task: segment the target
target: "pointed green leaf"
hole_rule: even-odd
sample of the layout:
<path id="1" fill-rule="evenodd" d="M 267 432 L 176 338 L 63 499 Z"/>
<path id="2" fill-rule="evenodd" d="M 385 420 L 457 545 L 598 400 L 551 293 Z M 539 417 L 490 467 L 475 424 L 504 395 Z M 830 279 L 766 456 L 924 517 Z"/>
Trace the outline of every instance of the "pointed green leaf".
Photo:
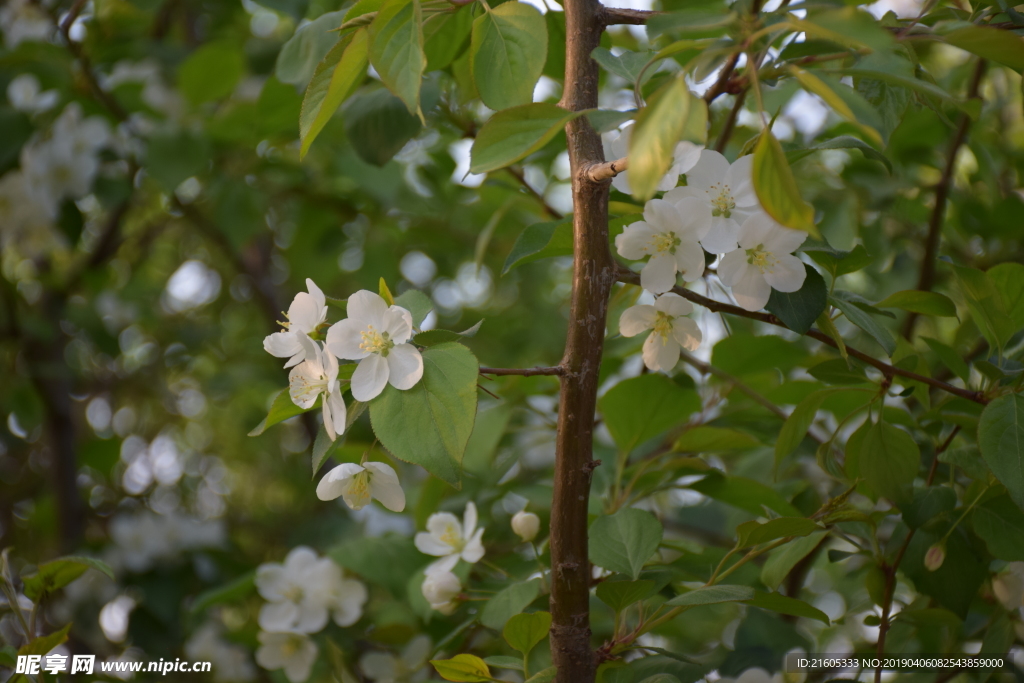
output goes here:
<path id="1" fill-rule="evenodd" d="M 253 430 L 248 433 L 248 436 L 258 436 L 264 433 L 270 427 L 278 423 L 305 412 L 319 408 L 320 404 L 320 399 L 318 398 L 314 406 L 308 409 L 303 409 L 296 405 L 291 399 L 288 388 L 279 392 L 276 396 L 267 415 Z"/>
<path id="2" fill-rule="evenodd" d="M 818 232 L 814 222 L 814 210 L 801 196 L 793 174 L 781 145 L 768 129 L 761 133 L 754 152 L 753 165 L 753 185 L 763 208 L 775 220 L 786 227 L 802 230 L 816 237 Z"/>
<path id="3" fill-rule="evenodd" d="M 978 442 L 984 459 L 995 476 L 1006 487 L 1011 499 L 1024 511 L 1024 396 L 1017 394 L 1008 394 L 996 399 L 987 405 L 982 414 L 978 427 Z"/>
<path id="4" fill-rule="evenodd" d="M 458 683 L 487 683 L 492 680 L 488 666 L 481 658 L 470 654 L 459 654 L 447 660 L 430 660 L 438 674 L 446 680 Z"/>
<path id="5" fill-rule="evenodd" d="M 598 517 L 590 526 L 589 559 L 595 564 L 607 569 L 638 578 L 643 565 L 655 554 L 661 542 L 663 531 L 661 523 L 649 512 L 633 508 L 625 508 L 612 515 Z"/>
<path id="6" fill-rule="evenodd" d="M 722 584 L 698 588 L 675 597 L 665 603 L 672 606 L 695 606 L 711 604 L 718 604 L 728 602 L 746 601 L 753 598 L 755 594 L 754 588 L 746 586 Z"/>
<path id="7" fill-rule="evenodd" d="M 336 44 L 317 67 L 306 91 L 300 116 L 300 158 L 304 157 L 313 142 L 340 106 L 352 93 L 365 77 L 368 63 L 368 39 L 366 29 L 360 28 L 354 33 L 345 37 Z"/>
<path id="8" fill-rule="evenodd" d="M 880 308 L 895 308 L 925 315 L 931 315 L 941 317 L 956 317 L 956 306 L 948 297 L 934 292 L 914 290 L 905 290 L 893 294 L 875 305 Z"/>
<path id="9" fill-rule="evenodd" d="M 485 11 L 473 22 L 470 53 L 474 82 L 484 104 L 497 111 L 532 102 L 535 86 L 543 71 L 547 55 L 547 24 L 542 14 L 533 5 L 512 1 Z"/>
<path id="10" fill-rule="evenodd" d="M 737 547 L 741 549 L 751 547 L 774 540 L 791 536 L 805 536 L 821 528 L 817 523 L 810 519 L 797 517 L 779 517 L 763 523 L 755 521 L 746 522 L 737 526 Z"/>
<path id="11" fill-rule="evenodd" d="M 420 108 L 420 91 L 422 78 L 426 65 L 426 59 L 423 48 L 422 13 L 419 0 L 385 0 L 369 28 L 369 60 L 386 86 L 405 103 L 410 113 L 423 117 Z"/>
<path id="12" fill-rule="evenodd" d="M 496 113 L 483 125 L 473 143 L 470 169 L 471 173 L 485 173 L 506 167 L 541 149 L 562 130 L 566 124 L 585 112 L 568 112 L 552 103 L 534 103 L 511 108 Z"/>
<path id="13" fill-rule="evenodd" d="M 646 200 L 653 196 L 659 183 L 671 166 L 674 149 L 686 130 L 692 97 L 683 74 L 679 74 L 653 94 L 644 108 L 639 111 L 630 140 L 628 154 L 630 183 L 635 199 Z"/>
<path id="14" fill-rule="evenodd" d="M 503 637 L 510 646 L 527 657 L 534 647 L 547 637 L 551 627 L 552 615 L 545 610 L 532 613 L 514 615 L 505 625 L 503 631 Z"/>

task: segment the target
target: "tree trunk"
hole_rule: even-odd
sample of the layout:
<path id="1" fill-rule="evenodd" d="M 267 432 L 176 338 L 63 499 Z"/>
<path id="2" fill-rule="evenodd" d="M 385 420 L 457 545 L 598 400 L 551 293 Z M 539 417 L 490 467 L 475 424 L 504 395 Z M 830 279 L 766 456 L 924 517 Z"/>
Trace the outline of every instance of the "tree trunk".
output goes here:
<path id="1" fill-rule="evenodd" d="M 553 661 L 558 668 L 558 683 L 591 683 L 595 676 L 595 657 L 590 643 L 589 610 L 590 565 L 588 559 L 587 514 L 591 475 L 596 464 L 592 458 L 592 437 L 608 300 L 615 277 L 615 265 L 608 247 L 608 181 L 594 182 L 586 178 L 586 168 L 604 160 L 600 137 L 584 116 L 566 125 L 574 204 L 574 259 L 571 304 L 561 383 L 550 543 L 552 571 L 551 610 L 553 621 L 550 638 Z M 565 88 L 561 106 L 571 112 L 598 107 L 598 67 L 589 55 L 598 45 L 603 28 L 599 14 L 602 6 L 595 0 L 566 0 L 564 5 L 567 31 Z"/>

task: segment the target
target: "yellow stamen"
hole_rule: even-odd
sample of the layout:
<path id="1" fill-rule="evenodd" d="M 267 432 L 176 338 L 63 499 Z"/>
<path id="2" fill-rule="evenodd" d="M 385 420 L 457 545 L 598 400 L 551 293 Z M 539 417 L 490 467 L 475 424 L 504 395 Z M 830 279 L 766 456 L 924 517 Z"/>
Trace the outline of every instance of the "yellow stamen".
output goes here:
<path id="1" fill-rule="evenodd" d="M 667 313 L 659 311 L 656 318 L 652 329 L 654 334 L 660 335 L 663 346 L 667 343 L 672 331 L 673 323 L 675 318 Z"/>
<path id="2" fill-rule="evenodd" d="M 362 341 L 358 347 L 362 350 L 371 353 L 376 353 L 381 355 L 387 357 L 390 351 L 395 345 L 388 332 L 379 332 L 375 330 L 374 326 L 370 325 L 366 330 L 360 333 Z"/>
<path id="3" fill-rule="evenodd" d="M 756 266 L 763 275 L 765 272 L 772 273 L 775 265 L 779 263 L 779 259 L 775 257 L 773 253 L 765 250 L 763 243 L 754 248 L 745 250 L 748 257 L 748 264 Z"/>
<path id="4" fill-rule="evenodd" d="M 681 239 L 672 232 L 658 233 L 652 238 L 651 245 L 656 252 L 674 254 L 676 249 L 681 243 Z"/>
<path id="5" fill-rule="evenodd" d="M 731 193 L 731 188 L 727 185 L 722 185 L 714 184 L 709 188 L 708 193 L 711 198 L 711 202 L 713 207 L 712 212 L 713 216 L 719 216 L 729 218 L 732 212 L 735 208 L 735 202 Z"/>

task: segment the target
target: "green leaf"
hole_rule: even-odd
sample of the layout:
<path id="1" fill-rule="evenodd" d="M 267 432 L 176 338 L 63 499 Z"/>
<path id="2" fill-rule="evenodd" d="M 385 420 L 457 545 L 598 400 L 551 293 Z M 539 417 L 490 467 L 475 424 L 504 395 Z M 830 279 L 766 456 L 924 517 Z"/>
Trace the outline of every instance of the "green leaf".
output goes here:
<path id="1" fill-rule="evenodd" d="M 767 558 L 761 572 L 761 580 L 765 585 L 774 590 L 784 581 L 796 565 L 819 546 L 828 534 L 828 530 L 817 530 L 806 536 L 794 540 L 772 551 Z"/>
<path id="2" fill-rule="evenodd" d="M 755 592 L 751 587 L 739 585 L 720 584 L 711 586 L 704 586 L 682 594 L 670 599 L 666 604 L 672 606 L 694 606 L 746 601 L 754 598 Z"/>
<path id="3" fill-rule="evenodd" d="M 640 52 L 624 51 L 617 55 L 602 46 L 593 50 L 591 57 L 603 68 L 610 73 L 620 76 L 630 84 L 635 84 L 641 73 L 654 56 L 654 52 L 649 50 Z M 654 74 L 654 69 L 647 69 L 644 73 L 643 83 L 649 80 Z"/>
<path id="4" fill-rule="evenodd" d="M 757 592 L 752 600 L 746 601 L 749 605 L 791 616 L 811 618 L 819 621 L 830 626 L 830 621 L 827 615 L 820 610 L 801 600 L 781 595 L 777 593 L 769 593 Z"/>
<path id="5" fill-rule="evenodd" d="M 797 29 L 805 32 L 810 36 L 824 39 L 844 46 L 875 51 L 891 48 L 895 42 L 892 35 L 879 25 L 877 20 L 866 12 L 856 7 L 844 7 L 846 8 L 824 11 L 813 14 L 806 20 L 790 19 L 790 23 L 796 25 Z"/>
<path id="6" fill-rule="evenodd" d="M 977 448 L 969 447 L 967 448 L 951 448 L 938 455 L 939 461 L 953 466 L 959 467 L 970 477 L 977 480 L 987 481 L 992 474 Z"/>
<path id="7" fill-rule="evenodd" d="M 480 617 L 480 622 L 484 625 L 495 630 L 501 630 L 512 617 L 522 612 L 539 595 L 540 587 L 538 578 L 529 581 L 513 584 L 507 587 L 489 599 L 483 607 Z"/>
<path id="8" fill-rule="evenodd" d="M 763 523 L 751 521 L 740 524 L 737 528 L 737 547 L 741 549 L 751 547 L 782 538 L 793 536 L 805 536 L 822 528 L 814 521 L 806 518 L 796 517 L 779 517 Z"/>
<path id="9" fill-rule="evenodd" d="M 974 268 L 952 265 L 955 275 L 972 317 L 991 348 L 1001 350 L 1017 329 L 1004 306 L 1003 298 L 988 274 Z"/>
<path id="10" fill-rule="evenodd" d="M 447 660 L 430 660 L 438 674 L 446 680 L 458 683 L 487 683 L 492 680 L 488 666 L 481 658 L 470 654 L 459 654 Z"/>
<path id="11" fill-rule="evenodd" d="M 543 71 L 548 49 L 547 24 L 543 15 L 532 5 L 514 1 L 504 3 L 482 13 L 473 21 L 470 55 L 474 82 L 484 104 L 496 111 L 527 104 L 532 101 L 535 86 Z"/>
<path id="12" fill-rule="evenodd" d="M 636 110 L 619 111 L 611 110 L 597 110 L 588 110 L 587 117 L 595 131 L 599 133 L 605 133 L 619 128 L 628 121 L 633 120 L 637 112 Z"/>
<path id="13" fill-rule="evenodd" d="M 877 321 L 873 316 L 851 301 L 843 298 L 844 292 L 837 292 L 829 297 L 829 302 L 843 313 L 849 321 L 870 335 L 885 351 L 887 355 L 892 356 L 896 349 L 896 342 L 891 332 Z"/>
<path id="14" fill-rule="evenodd" d="M 970 379 L 970 368 L 961 355 L 953 348 L 937 340 L 925 337 L 921 337 L 929 347 L 939 358 L 941 362 L 967 385 L 969 385 Z"/>
<path id="15" fill-rule="evenodd" d="M 736 430 L 711 426 L 702 425 L 686 430 L 675 442 L 673 449 L 678 452 L 704 453 L 709 452 L 725 452 L 750 449 L 762 445 L 757 439 L 750 435 Z"/>
<path id="16" fill-rule="evenodd" d="M 423 350 L 424 373 L 421 381 L 409 390 L 400 391 L 389 384 L 380 396 L 370 402 L 370 417 L 374 432 L 384 447 L 399 459 L 422 466 L 429 472 L 456 487 L 460 486 L 462 457 L 473 428 L 477 404 L 478 361 L 466 347 L 456 343 L 445 343 Z"/>
<path id="17" fill-rule="evenodd" d="M 876 80 L 890 85 L 903 87 L 925 96 L 934 98 L 947 105 L 954 106 L 964 110 L 966 106 L 963 102 L 957 100 L 945 91 L 928 81 L 894 72 L 868 68 L 850 67 L 846 68 L 827 70 L 836 74 Z"/>
<path id="18" fill-rule="evenodd" d="M 1014 32 L 997 28 L 971 24 L 954 30 L 944 36 L 946 42 L 981 57 L 1007 66 L 1019 73 L 1024 72 L 1024 38 Z"/>
<path id="19" fill-rule="evenodd" d="M 534 647 L 547 637 L 551 627 L 552 615 L 546 611 L 539 611 L 534 613 L 514 615 L 505 625 L 503 631 L 503 636 L 509 646 L 523 654 L 525 659 Z"/>
<path id="20" fill-rule="evenodd" d="M 918 471 L 920 460 L 920 449 L 912 437 L 905 431 L 885 422 L 878 422 L 867 429 L 860 444 L 860 451 L 857 457 L 860 475 L 864 477 L 868 485 L 878 494 L 898 503 L 910 500 L 910 487 Z"/>
<path id="21" fill-rule="evenodd" d="M 613 438 L 623 453 L 627 453 L 637 446 L 672 427 L 688 420 L 691 414 L 701 409 L 701 402 L 695 391 L 681 387 L 666 376 L 659 374 L 647 374 L 621 381 L 610 389 L 599 401 L 599 409 Z"/>
<path id="22" fill-rule="evenodd" d="M 462 338 L 475 336 L 482 325 L 483 320 L 481 320 L 469 328 L 460 332 L 436 328 L 416 334 L 413 339 L 414 343 L 421 346 L 434 346 L 442 343 L 459 341 Z"/>
<path id="23" fill-rule="evenodd" d="M 255 580 L 255 570 L 252 570 L 221 586 L 207 590 L 197 596 L 189 608 L 189 615 L 197 615 L 202 613 L 207 609 L 213 606 L 242 600 L 256 591 Z"/>
<path id="24" fill-rule="evenodd" d="M 860 270 L 874 262 L 874 259 L 870 256 L 862 245 L 857 245 L 850 252 L 835 250 L 826 245 L 826 249 L 818 249 L 811 246 L 805 246 L 804 251 L 809 256 L 819 265 L 826 269 L 834 279 L 846 274 Z"/>
<path id="25" fill-rule="evenodd" d="M 645 201 L 653 196 L 659 183 L 671 166 L 674 149 L 686 130 L 692 99 L 684 74 L 680 73 L 651 95 L 646 106 L 638 112 L 629 143 L 628 155 L 630 184 L 635 198 Z"/>
<path id="26" fill-rule="evenodd" d="M 975 533 L 984 540 L 989 550 L 996 558 L 1010 562 L 1024 561 L 1024 514 L 1007 495 L 1000 495 L 976 507 L 972 520 Z"/>
<path id="27" fill-rule="evenodd" d="M 841 359 L 832 359 L 821 363 L 808 369 L 807 372 L 813 377 L 827 384 L 838 385 L 856 385 L 865 383 L 869 381 L 862 368 L 859 364 L 851 365 Z"/>
<path id="28" fill-rule="evenodd" d="M 978 442 L 982 456 L 997 479 L 1006 487 L 1011 499 L 1024 511 L 1024 396 L 1017 394 L 1008 394 L 994 400 L 985 407 L 978 425 Z"/>
<path id="29" fill-rule="evenodd" d="M 690 484 L 689 488 L 711 498 L 728 504 L 756 515 L 764 515 L 763 505 L 779 514 L 789 516 L 797 516 L 801 514 L 792 504 L 770 486 L 752 479 L 732 476 L 727 477 L 717 473 L 706 476 L 703 480 Z"/>
<path id="30" fill-rule="evenodd" d="M 316 410 L 320 405 L 320 398 L 310 409 L 303 409 L 296 405 L 291 399 L 288 388 L 279 392 L 276 396 L 267 415 L 253 430 L 248 433 L 248 436 L 258 436 L 262 434 L 270 427 L 290 418 L 308 411 L 309 410 Z"/>
<path id="31" fill-rule="evenodd" d="M 437 15 L 425 24 L 423 28 L 425 41 L 424 50 L 427 60 L 427 72 L 446 68 L 460 55 L 466 46 L 470 36 L 473 18 L 472 14 L 473 8 L 460 8 L 452 14 L 446 14 Z"/>
<path id="32" fill-rule="evenodd" d="M 910 529 L 917 529 L 943 514 L 952 511 L 956 506 L 957 497 L 953 489 L 945 486 L 929 486 L 916 491 L 913 498 L 903 509 L 903 520 Z"/>
<path id="33" fill-rule="evenodd" d="M 512 670 L 523 671 L 523 663 L 522 659 L 515 657 L 498 655 L 484 658 L 484 662 L 490 667 Z"/>
<path id="34" fill-rule="evenodd" d="M 305 156 L 313 142 L 337 110 L 365 78 L 368 64 L 368 39 L 366 29 L 360 28 L 337 43 L 317 66 L 304 96 L 300 118 L 300 159 Z"/>
<path id="35" fill-rule="evenodd" d="M 422 13 L 419 0 L 384 0 L 377 15 L 369 27 L 369 59 L 384 84 L 405 103 L 410 113 L 422 117 L 420 106 L 420 91 L 422 78 L 426 65 L 426 58 L 423 48 Z"/>
<path id="36" fill-rule="evenodd" d="M 821 275 L 811 266 L 804 264 L 806 274 L 804 282 L 799 291 L 787 293 L 772 289 L 766 309 L 775 315 L 793 331 L 803 334 L 810 330 L 816 320 L 826 308 L 827 304 L 828 289 Z"/>
<path id="37" fill-rule="evenodd" d="M 800 402 L 786 420 L 780 431 L 775 446 L 774 461 L 776 470 L 783 460 L 795 450 L 803 440 L 826 398 L 836 393 L 850 390 L 840 387 L 822 389 L 811 393 Z"/>
<path id="38" fill-rule="evenodd" d="M 475 173 L 485 173 L 506 167 L 541 149 L 562 130 L 566 124 L 585 112 L 568 112 L 551 103 L 534 103 L 515 107 L 495 113 L 481 128 L 472 146 L 470 172 Z"/>
<path id="39" fill-rule="evenodd" d="M 68 637 L 68 633 L 72 625 L 70 623 L 61 629 L 48 635 L 38 637 L 26 644 L 20 647 L 18 651 L 18 656 L 39 655 L 44 655 L 48 653 L 56 647 L 67 641 Z"/>
<path id="40" fill-rule="evenodd" d="M 652 595 L 655 591 L 656 585 L 653 580 L 619 581 L 607 580 L 597 585 L 596 596 L 616 612 L 620 612 L 627 607 Z"/>
<path id="41" fill-rule="evenodd" d="M 245 57 L 239 48 L 228 42 L 209 42 L 192 52 L 179 68 L 178 75 L 178 85 L 185 98 L 194 106 L 210 101 L 222 99 L 230 95 L 244 74 L 245 68 Z"/>
<path id="42" fill-rule="evenodd" d="M 362 160 L 382 168 L 421 130 L 422 124 L 419 118 L 409 113 L 404 103 L 384 87 L 358 94 L 349 100 L 344 109 L 344 126 L 347 139 Z"/>
<path id="43" fill-rule="evenodd" d="M 770 131 L 762 131 L 755 149 L 752 167 L 754 188 L 763 208 L 777 222 L 790 228 L 802 230 L 816 237 L 819 236 L 814 220 L 814 209 L 802 197 L 784 152 L 780 144 Z"/>
<path id="44" fill-rule="evenodd" d="M 38 602 L 41 597 L 60 589 L 74 581 L 91 568 L 97 569 L 112 579 L 114 578 L 113 572 L 107 564 L 97 559 L 77 556 L 66 556 L 43 564 L 39 566 L 35 573 L 22 577 L 25 596 L 34 602 Z"/>
<path id="45" fill-rule="evenodd" d="M 841 149 L 859 149 L 865 157 L 882 163 L 891 174 L 893 169 L 891 161 L 882 153 L 867 143 L 855 137 L 844 135 L 817 144 L 805 151 L 809 154 L 811 151 L 818 150 Z M 792 162 L 796 161 L 791 154 L 787 154 L 787 158 Z M 799 158 L 805 155 L 801 152 L 796 152 Z M 863 251 L 863 247 L 859 245 L 853 250 L 859 249 Z M 872 259 L 868 259 L 864 265 L 870 263 Z"/>
<path id="46" fill-rule="evenodd" d="M 521 265 L 545 258 L 573 255 L 573 245 L 572 222 L 567 220 L 536 223 L 525 228 L 516 241 L 506 260 L 502 271 L 502 275 Z"/>
<path id="47" fill-rule="evenodd" d="M 323 424 L 320 424 L 313 445 L 311 462 L 312 466 L 312 477 L 315 478 L 323 464 L 345 441 L 347 432 L 338 436 L 335 440 L 331 440 Z M 366 403 L 350 400 L 346 408 L 346 429 L 360 417 L 367 407 Z M 355 367 L 351 365 L 343 367 Z"/>
<path id="48" fill-rule="evenodd" d="M 841 117 L 850 122 L 879 146 L 884 143 L 878 129 L 881 125 L 881 117 L 871 104 L 852 88 L 831 77 L 821 77 L 791 64 L 788 69 L 805 90 L 819 97 Z"/>
<path id="49" fill-rule="evenodd" d="M 326 12 L 313 21 L 297 29 L 291 38 L 282 46 L 276 61 L 275 73 L 279 81 L 304 88 L 310 81 L 318 65 L 338 41 L 338 36 L 333 30 L 339 27 L 344 19 L 344 11 Z"/>
<path id="50" fill-rule="evenodd" d="M 1003 310 L 1012 322 L 1016 329 L 1024 328 L 1024 264 L 1010 262 L 1006 262 L 992 267 L 986 271 L 986 275 L 999 295 Z"/>
<path id="51" fill-rule="evenodd" d="M 433 308 L 433 302 L 429 296 L 423 292 L 415 289 L 411 289 L 404 292 L 393 300 L 396 305 L 405 309 L 411 312 L 414 327 L 419 327 Z"/>
<path id="52" fill-rule="evenodd" d="M 615 514 L 598 517 L 590 526 L 589 560 L 606 569 L 628 575 L 637 579 L 643 566 L 657 551 L 662 539 L 663 530 L 661 524 L 651 513 L 633 508 L 623 508 Z"/>
<path id="53" fill-rule="evenodd" d="M 712 354 L 711 364 L 734 376 L 748 376 L 767 371 L 779 370 L 784 373 L 806 361 L 806 353 L 796 345 L 777 335 L 753 336 L 748 334 L 734 333 L 715 344 Z"/>
<path id="54" fill-rule="evenodd" d="M 542 670 L 526 680 L 525 683 L 550 683 L 556 679 L 557 673 L 557 667 L 552 666 Z"/>
<path id="55" fill-rule="evenodd" d="M 948 297 L 934 292 L 914 290 L 906 290 L 892 294 L 875 305 L 880 308 L 895 308 L 925 315 L 931 315 L 941 317 L 956 317 L 956 306 Z"/>

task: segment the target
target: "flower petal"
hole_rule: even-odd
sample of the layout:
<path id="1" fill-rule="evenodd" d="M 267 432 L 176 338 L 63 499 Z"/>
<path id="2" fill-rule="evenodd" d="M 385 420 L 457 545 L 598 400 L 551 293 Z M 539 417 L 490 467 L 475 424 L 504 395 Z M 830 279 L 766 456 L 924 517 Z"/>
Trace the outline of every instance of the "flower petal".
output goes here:
<path id="1" fill-rule="evenodd" d="M 287 575 L 282 564 L 276 563 L 268 563 L 258 566 L 255 577 L 255 584 L 260 595 L 265 599 L 269 601 L 281 600 L 290 585 Z"/>
<path id="2" fill-rule="evenodd" d="M 737 239 L 741 229 L 740 224 L 731 217 L 718 216 L 712 217 L 709 231 L 701 240 L 702 245 L 709 253 L 724 254 L 734 251 L 737 247 Z"/>
<path id="3" fill-rule="evenodd" d="M 291 331 L 283 331 L 270 334 L 264 340 L 263 344 L 265 351 L 278 358 L 288 358 L 304 352 L 300 343 L 297 334 Z"/>
<path id="4" fill-rule="evenodd" d="M 383 329 L 384 315 L 388 308 L 387 304 L 381 296 L 368 290 L 360 290 L 350 295 L 347 301 L 347 317 L 364 323 L 363 327 L 372 325 L 379 330 Z"/>
<path id="5" fill-rule="evenodd" d="M 733 296 L 740 306 L 749 311 L 761 310 L 767 303 L 770 296 L 771 288 L 757 268 L 750 267 L 745 270 L 740 278 L 731 287 Z"/>
<path id="6" fill-rule="evenodd" d="M 626 259 L 637 260 L 644 258 L 649 254 L 651 241 L 655 234 L 653 227 L 645 222 L 641 221 L 629 225 L 615 238 L 616 249 L 619 255 Z"/>
<path id="7" fill-rule="evenodd" d="M 305 292 L 299 292 L 294 298 L 289 308 L 288 317 L 290 328 L 305 334 L 311 333 L 321 322 L 321 314 L 322 307 L 313 296 Z"/>
<path id="8" fill-rule="evenodd" d="M 317 657 L 317 646 L 310 638 L 304 638 L 303 641 L 288 659 L 284 667 L 285 675 L 291 683 L 302 683 L 308 679 L 311 673 L 313 665 Z"/>
<path id="9" fill-rule="evenodd" d="M 413 326 L 412 314 L 406 309 L 399 306 L 391 306 L 384 315 L 384 326 L 382 331 L 386 331 L 392 340 L 397 344 L 404 344 L 412 336 Z"/>
<path id="10" fill-rule="evenodd" d="M 676 260 L 673 255 L 666 253 L 659 253 L 652 256 L 641 272 L 641 283 L 642 287 L 653 293 L 658 294 L 668 291 L 676 284 Z"/>
<path id="11" fill-rule="evenodd" d="M 384 463 L 371 461 L 364 464 L 365 468 L 371 472 L 370 487 L 372 497 L 377 499 L 386 508 L 394 512 L 402 512 L 406 504 L 406 497 L 397 474 L 393 468 Z"/>
<path id="12" fill-rule="evenodd" d="M 721 257 L 718 267 L 718 276 L 725 285 L 731 287 L 745 276 L 748 269 L 752 269 L 747 260 L 746 254 L 741 250 L 734 250 Z"/>
<path id="13" fill-rule="evenodd" d="M 707 190 L 713 185 L 722 182 L 730 167 L 729 161 L 720 153 L 713 150 L 703 149 L 700 154 L 699 160 L 687 174 L 687 185 L 698 189 Z"/>
<path id="14" fill-rule="evenodd" d="M 324 346 L 337 358 L 352 360 L 360 360 L 370 355 L 368 351 L 361 348 L 362 338 L 361 334 L 367 329 L 360 321 L 351 318 L 347 318 L 329 327 Z"/>
<path id="15" fill-rule="evenodd" d="M 685 317 L 681 317 L 673 321 L 672 333 L 675 341 L 681 346 L 690 351 L 694 351 L 699 347 L 702 340 L 702 333 L 694 320 Z"/>
<path id="16" fill-rule="evenodd" d="M 341 391 L 336 390 L 328 394 L 328 398 L 324 403 L 324 412 L 325 428 L 330 436 L 332 432 L 336 435 L 343 434 L 346 426 L 346 420 L 347 416 L 345 403 Z"/>
<path id="17" fill-rule="evenodd" d="M 619 321 L 619 330 L 621 335 L 625 337 L 632 337 L 637 335 L 644 331 L 652 328 L 656 315 L 656 310 L 655 306 L 640 304 L 626 309 L 622 314 Z"/>
<path id="18" fill-rule="evenodd" d="M 651 370 L 669 372 L 675 367 L 679 358 L 679 344 L 672 338 L 667 339 L 656 333 L 652 333 L 648 337 L 643 346 L 642 356 L 646 366 Z"/>
<path id="19" fill-rule="evenodd" d="M 399 675 L 398 662 L 396 657 L 390 653 L 378 652 L 370 652 L 363 655 L 359 660 L 359 667 L 362 671 L 365 677 L 373 681 L 396 681 Z"/>
<path id="20" fill-rule="evenodd" d="M 306 282 L 307 290 L 314 300 L 322 310 L 322 318 L 326 316 L 326 297 L 320 288 L 310 278 L 306 278 Z"/>
<path id="21" fill-rule="evenodd" d="M 408 390 L 417 384 L 423 376 L 424 366 L 421 352 L 410 344 L 399 344 L 391 349 L 386 360 L 389 367 L 389 381 L 391 385 L 400 390 Z"/>
<path id="22" fill-rule="evenodd" d="M 673 203 L 681 220 L 676 232 L 683 239 L 701 240 L 708 234 L 712 226 L 712 212 L 708 202 L 695 197 L 680 197 Z"/>
<path id="23" fill-rule="evenodd" d="M 464 519 L 462 531 L 463 538 L 467 538 L 473 535 L 476 529 L 478 518 L 478 513 L 475 504 L 471 501 L 469 501 L 466 506 L 464 513 Z"/>
<path id="24" fill-rule="evenodd" d="M 468 563 L 475 563 L 481 559 L 485 554 L 485 550 L 482 541 L 482 537 L 484 530 L 481 528 L 476 531 L 466 544 L 461 553 L 461 558 Z"/>
<path id="25" fill-rule="evenodd" d="M 676 145 L 674 157 L 674 165 L 678 170 L 678 174 L 684 174 L 689 172 L 699 161 L 704 148 L 701 146 L 689 141 L 681 141 Z"/>
<path id="26" fill-rule="evenodd" d="M 803 264 L 796 256 L 789 254 L 774 254 L 778 261 L 770 271 L 764 274 L 765 281 L 773 288 L 781 292 L 794 292 L 799 290 L 802 286 L 806 277 L 806 270 Z"/>
<path id="27" fill-rule="evenodd" d="M 734 162 L 725 176 L 724 181 L 730 188 L 735 204 L 740 207 L 747 207 L 760 206 L 752 181 L 752 169 L 753 153 L 741 157 Z"/>
<path id="28" fill-rule="evenodd" d="M 666 293 L 657 298 L 653 307 L 655 310 L 663 312 L 673 317 L 677 317 L 690 314 L 694 311 L 692 303 L 681 296 L 673 293 Z"/>
<path id="29" fill-rule="evenodd" d="M 387 359 L 377 354 L 372 354 L 360 361 L 351 379 L 351 386 L 352 396 L 358 401 L 367 402 L 377 397 L 381 393 L 388 382 L 390 372 Z"/>
<path id="30" fill-rule="evenodd" d="M 258 617 L 259 627 L 267 631 L 277 632 L 290 630 L 298 620 L 299 612 L 299 607 L 291 601 L 284 600 L 277 602 L 267 602 L 261 607 Z"/>
<path id="31" fill-rule="evenodd" d="M 316 598 L 303 600 L 298 607 L 298 617 L 294 626 L 294 630 L 303 633 L 315 633 L 323 629 L 327 624 L 329 617 L 327 606 L 320 598 L 320 596 L 316 596 Z"/>
<path id="32" fill-rule="evenodd" d="M 456 566 L 460 558 L 459 553 L 454 552 L 430 564 L 424 571 L 428 576 L 434 574 L 449 572 Z"/>
<path id="33" fill-rule="evenodd" d="M 453 548 L 449 545 L 443 542 L 428 532 L 420 532 L 415 535 L 414 542 L 417 549 L 424 554 L 440 557 L 448 556 L 453 552 Z"/>
<path id="34" fill-rule="evenodd" d="M 347 489 L 353 477 L 364 470 L 363 466 L 353 463 L 343 463 L 330 470 L 321 480 L 318 485 L 316 491 L 318 498 L 325 501 L 333 500 L 341 496 Z"/>
<path id="35" fill-rule="evenodd" d="M 659 233 L 668 232 L 678 232 L 683 220 L 676 208 L 675 204 L 661 199 L 652 199 L 645 204 L 643 215 L 647 224 L 653 226 L 655 232 Z"/>
<path id="36" fill-rule="evenodd" d="M 339 626 L 346 627 L 353 625 L 362 617 L 363 607 L 368 597 L 367 587 L 361 582 L 353 579 L 342 579 L 338 584 L 334 602 L 333 616 L 334 620 Z"/>
<path id="37" fill-rule="evenodd" d="M 706 268 L 705 252 L 698 242 L 690 240 L 683 240 L 676 248 L 675 258 L 677 267 L 685 282 L 691 282 L 701 278 Z"/>

